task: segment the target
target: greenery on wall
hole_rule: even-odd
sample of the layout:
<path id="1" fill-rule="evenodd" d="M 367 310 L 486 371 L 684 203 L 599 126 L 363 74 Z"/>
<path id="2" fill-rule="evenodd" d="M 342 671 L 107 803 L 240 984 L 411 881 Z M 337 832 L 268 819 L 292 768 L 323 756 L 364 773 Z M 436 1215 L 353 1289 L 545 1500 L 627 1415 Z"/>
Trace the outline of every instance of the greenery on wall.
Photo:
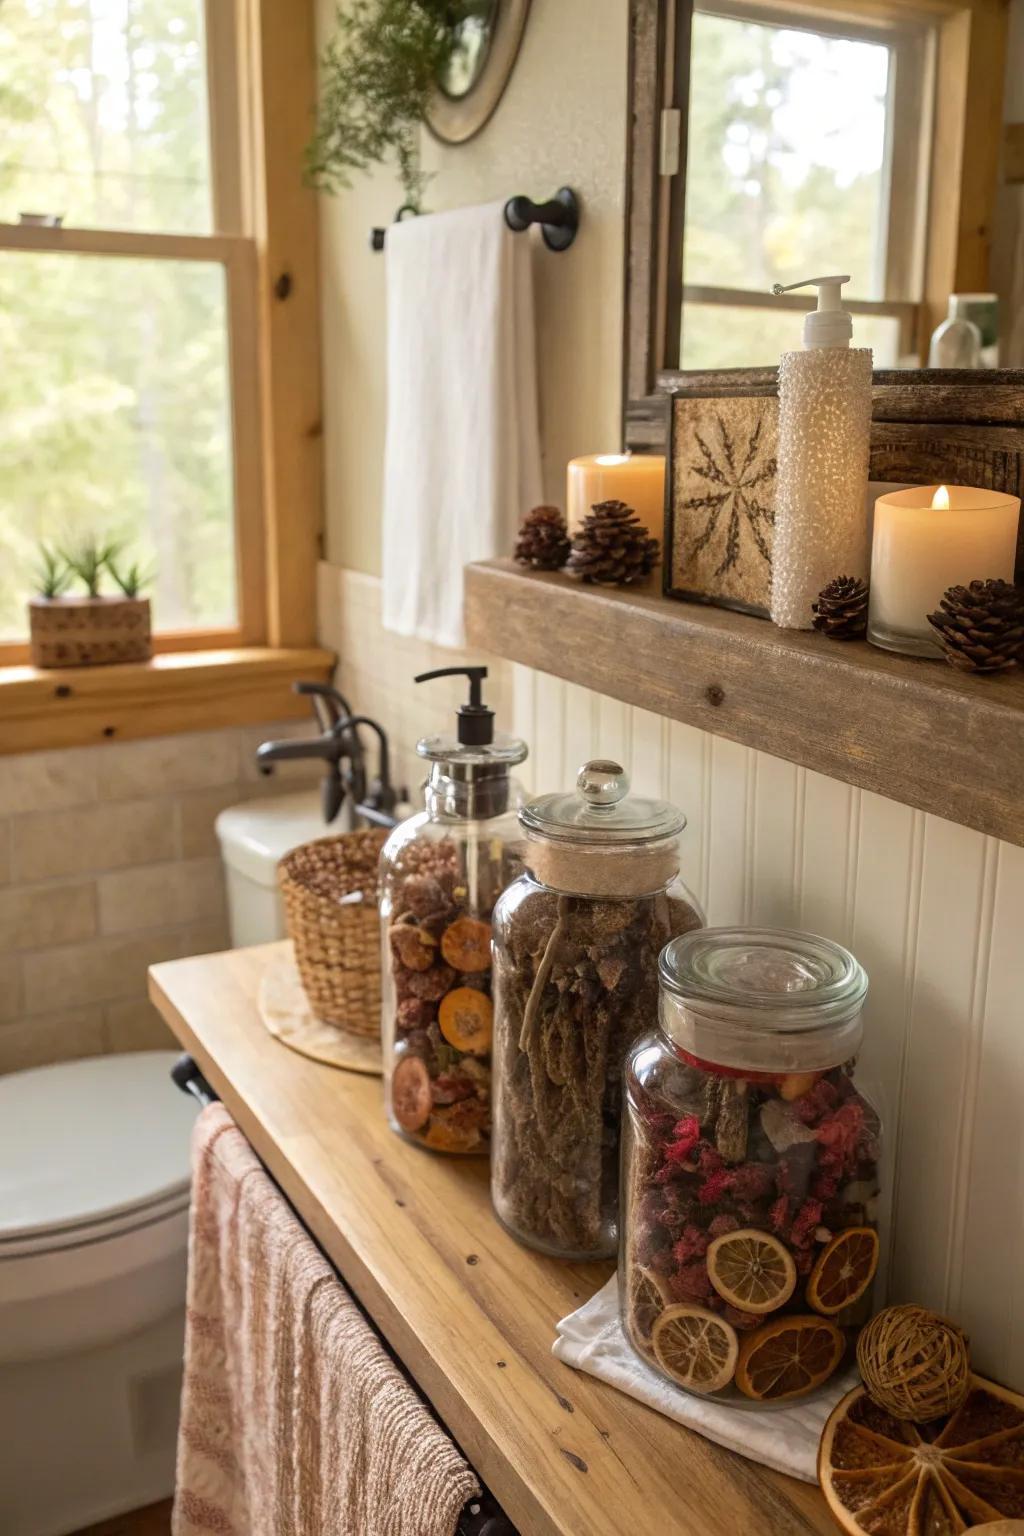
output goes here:
<path id="1" fill-rule="evenodd" d="M 351 185 L 351 176 L 394 155 L 408 206 L 420 212 L 426 177 L 419 166 L 418 132 L 438 79 L 458 43 L 454 24 L 474 8 L 471 0 L 456 5 L 449 0 L 350 0 L 336 12 L 336 32 L 322 55 L 317 129 L 307 155 L 307 172 L 314 185 L 331 193 Z"/>

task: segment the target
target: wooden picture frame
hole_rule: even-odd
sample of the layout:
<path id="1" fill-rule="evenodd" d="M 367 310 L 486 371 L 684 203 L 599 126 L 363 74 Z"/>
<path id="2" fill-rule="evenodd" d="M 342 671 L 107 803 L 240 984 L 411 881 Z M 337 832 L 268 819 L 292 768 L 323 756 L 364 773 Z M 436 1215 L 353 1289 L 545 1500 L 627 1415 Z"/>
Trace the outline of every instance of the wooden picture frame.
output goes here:
<path id="1" fill-rule="evenodd" d="M 1024 499 L 1024 370 L 876 370 L 873 377 L 873 405 L 869 467 L 870 481 L 930 484 L 945 482 L 1004 492 Z M 777 369 L 758 368 L 674 374 L 665 401 L 665 434 L 667 447 L 664 594 L 767 615 L 767 601 L 739 599 L 733 591 L 708 591 L 699 561 L 693 581 L 686 579 L 693 566 L 692 543 L 687 547 L 686 501 L 695 499 L 690 495 L 693 456 L 687 457 L 679 426 L 689 407 L 705 400 L 727 404 L 777 399 Z M 1018 529 L 1016 581 L 1024 585 L 1024 517 Z"/>

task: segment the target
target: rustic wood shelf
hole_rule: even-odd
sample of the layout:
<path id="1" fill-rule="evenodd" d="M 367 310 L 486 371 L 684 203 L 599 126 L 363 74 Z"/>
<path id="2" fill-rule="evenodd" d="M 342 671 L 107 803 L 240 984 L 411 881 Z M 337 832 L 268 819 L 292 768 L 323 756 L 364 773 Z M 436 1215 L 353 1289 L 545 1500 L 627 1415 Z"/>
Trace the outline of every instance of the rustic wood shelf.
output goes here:
<path id="1" fill-rule="evenodd" d="M 663 598 L 651 588 L 622 591 L 580 586 L 564 575 L 527 572 L 506 559 L 466 567 L 466 625 L 469 641 L 498 655 L 998 837 L 1024 846 L 1024 670 L 983 677 L 961 673 L 941 662 L 901 657 L 860 642 L 833 643 L 814 633 L 780 631 L 765 620 L 717 608 Z"/>
<path id="2" fill-rule="evenodd" d="M 523 1536 L 620 1536 L 626 1529 L 711 1536 L 826 1536 L 835 1529 L 819 1491 L 727 1452 L 551 1356 L 555 1321 L 576 1308 L 609 1277 L 611 1264 L 565 1265 L 525 1250 L 502 1230 L 490 1209 L 486 1159 L 438 1157 L 398 1139 L 385 1124 L 380 1081 L 320 1065 L 289 1050 L 269 1035 L 258 1017 L 256 1002 L 261 976 L 283 946 L 275 945 L 164 963 L 151 970 L 151 996 L 310 1230 Z"/>

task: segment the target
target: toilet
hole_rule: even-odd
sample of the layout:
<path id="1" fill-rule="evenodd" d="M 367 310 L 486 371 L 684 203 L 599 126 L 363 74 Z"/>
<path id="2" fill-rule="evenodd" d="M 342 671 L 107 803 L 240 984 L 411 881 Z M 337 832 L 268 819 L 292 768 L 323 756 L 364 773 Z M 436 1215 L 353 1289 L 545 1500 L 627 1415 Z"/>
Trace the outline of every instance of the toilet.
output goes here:
<path id="1" fill-rule="evenodd" d="M 348 802 L 329 826 L 322 817 L 320 789 L 315 789 L 250 800 L 225 809 L 217 816 L 216 827 L 224 863 L 232 947 L 247 947 L 285 937 L 285 921 L 276 872 L 278 861 L 287 852 L 305 842 L 349 830 L 353 822 Z"/>
<path id="2" fill-rule="evenodd" d="M 189 1138 L 196 1102 L 175 1089 L 168 1075 L 177 1053 L 164 1051 L 95 1057 L 0 1076 L 0 1531 L 5 1536 L 58 1536 L 166 1497 L 172 1492 L 182 1358 L 189 1188 Z"/>

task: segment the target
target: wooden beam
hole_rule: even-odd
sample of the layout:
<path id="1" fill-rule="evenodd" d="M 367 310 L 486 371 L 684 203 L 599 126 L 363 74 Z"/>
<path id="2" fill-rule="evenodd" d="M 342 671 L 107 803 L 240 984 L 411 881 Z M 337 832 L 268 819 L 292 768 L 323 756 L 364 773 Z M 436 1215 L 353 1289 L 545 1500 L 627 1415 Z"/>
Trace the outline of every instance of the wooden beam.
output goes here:
<path id="1" fill-rule="evenodd" d="M 315 636 L 316 569 L 322 529 L 321 401 L 318 272 L 318 224 L 316 194 L 304 183 L 304 152 L 313 128 L 316 93 L 316 56 L 313 0 L 248 0 L 253 9 L 249 29 L 253 54 L 252 76 L 260 96 L 259 127 L 252 153 L 253 174 L 252 213 L 259 252 L 263 342 L 264 474 L 267 491 L 268 640 L 273 646 L 309 644 Z"/>
<path id="2" fill-rule="evenodd" d="M 788 760 L 834 778 L 1024 846 L 1024 671 L 984 677 L 961 674 L 943 663 L 894 655 L 861 642 L 834 643 L 814 633 L 781 630 L 758 618 L 655 596 L 653 591 L 621 591 L 581 587 L 565 576 L 528 573 L 505 559 L 466 567 L 466 627 L 470 644 L 639 707 Z"/>
<path id="3" fill-rule="evenodd" d="M 1005 124 L 1003 142 L 1003 183 L 1009 185 L 1024 184 L 1024 122 Z"/>

